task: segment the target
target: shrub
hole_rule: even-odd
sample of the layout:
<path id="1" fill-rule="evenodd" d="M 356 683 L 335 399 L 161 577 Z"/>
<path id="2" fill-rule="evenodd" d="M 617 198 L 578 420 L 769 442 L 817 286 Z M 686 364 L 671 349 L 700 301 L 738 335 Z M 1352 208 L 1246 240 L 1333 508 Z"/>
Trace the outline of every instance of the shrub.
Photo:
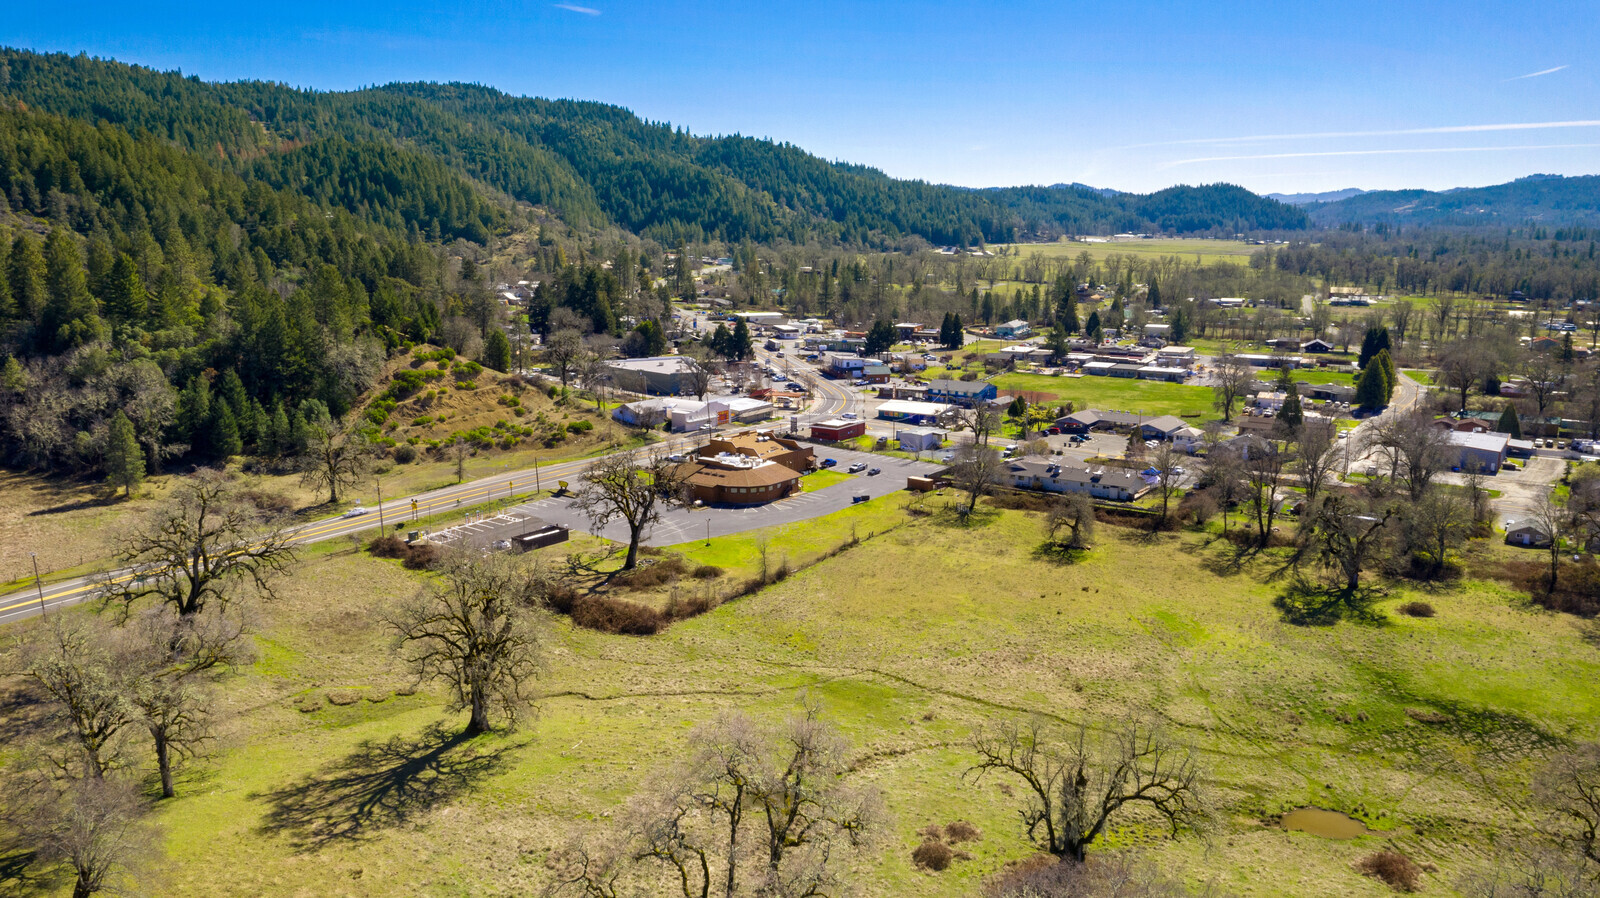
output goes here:
<path id="1" fill-rule="evenodd" d="M 588 432 L 593 429 L 593 422 L 586 420 L 570 422 L 566 427 L 567 431 L 574 434 L 579 434 Z"/>
<path id="2" fill-rule="evenodd" d="M 703 564 L 694 568 L 691 574 L 693 578 L 701 580 L 708 580 L 715 579 L 721 576 L 725 573 L 723 569 L 715 565 Z"/>
<path id="3" fill-rule="evenodd" d="M 579 597 L 578 590 L 569 584 L 561 581 L 551 581 L 544 587 L 543 600 L 550 609 L 559 613 L 569 614 Z"/>
<path id="4" fill-rule="evenodd" d="M 1405 855 L 1391 850 L 1383 850 L 1368 856 L 1357 862 L 1356 869 L 1365 875 L 1379 879 L 1398 892 L 1416 892 L 1420 885 L 1421 869 Z"/>
<path id="5" fill-rule="evenodd" d="M 686 597 L 674 594 L 668 601 L 663 614 L 668 621 L 674 621 L 686 619 L 703 614 L 717 607 L 720 603 L 719 598 L 712 594 L 693 595 Z"/>
<path id="6" fill-rule="evenodd" d="M 402 562 L 404 567 L 413 570 L 424 570 L 429 568 L 439 559 L 441 552 L 437 546 L 427 543 L 418 543 L 407 546 Z"/>
<path id="7" fill-rule="evenodd" d="M 917 867 L 937 872 L 947 869 L 953 859 L 954 853 L 950 847 L 939 841 L 927 840 L 912 851 L 912 860 Z"/>
<path id="8" fill-rule="evenodd" d="M 581 596 L 572 604 L 570 615 L 575 625 L 589 629 L 620 635 L 653 635 L 661 630 L 666 623 L 661 613 L 652 608 L 632 602 L 603 596 Z"/>
<path id="9" fill-rule="evenodd" d="M 352 690 L 330 690 L 326 695 L 328 703 L 337 706 L 348 706 L 357 703 L 361 698 L 360 693 Z"/>
<path id="10" fill-rule="evenodd" d="M 632 590 L 644 590 L 676 582 L 685 572 L 685 564 L 681 556 L 667 556 L 649 564 L 639 566 L 633 570 L 617 574 L 611 578 L 611 585 Z"/>
<path id="11" fill-rule="evenodd" d="M 957 844 L 967 841 L 976 841 L 981 840 L 981 833 L 977 827 L 968 822 L 959 820 L 945 825 L 944 831 L 946 839 L 952 844 Z"/>
<path id="12" fill-rule="evenodd" d="M 418 453 L 414 445 L 409 443 L 397 445 L 392 454 L 395 461 L 399 464 L 409 464 L 415 461 Z"/>
<path id="13" fill-rule="evenodd" d="M 382 535 L 373 539 L 368 543 L 367 550 L 371 556 L 379 558 L 402 558 L 406 556 L 408 545 L 401 539 L 392 535 Z"/>
<path id="14" fill-rule="evenodd" d="M 434 418 L 430 415 L 424 415 L 413 418 L 411 422 L 412 426 L 425 426 L 433 422 Z"/>
<path id="15" fill-rule="evenodd" d="M 464 391 L 472 391 L 477 389 L 477 385 L 474 380 L 458 380 L 456 383 L 456 389 Z"/>
<path id="16" fill-rule="evenodd" d="M 293 512 L 294 508 L 293 502 L 287 497 L 280 494 L 259 490 L 247 490 L 242 493 L 243 498 L 260 511 L 269 516 L 285 516 Z"/>
<path id="17" fill-rule="evenodd" d="M 1435 609 L 1430 603 L 1422 601 L 1410 601 L 1399 606 L 1397 610 L 1407 616 L 1419 618 L 1431 618 L 1435 616 Z"/>

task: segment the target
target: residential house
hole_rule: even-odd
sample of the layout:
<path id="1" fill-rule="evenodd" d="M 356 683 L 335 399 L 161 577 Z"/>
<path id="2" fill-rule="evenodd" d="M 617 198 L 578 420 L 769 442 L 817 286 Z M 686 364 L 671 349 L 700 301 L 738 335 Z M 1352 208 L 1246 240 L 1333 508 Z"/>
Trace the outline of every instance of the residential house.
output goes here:
<path id="1" fill-rule="evenodd" d="M 1299 351 L 1309 353 L 1330 353 L 1335 349 L 1334 345 L 1324 339 L 1318 338 L 1303 342 L 1299 346 Z"/>
<path id="2" fill-rule="evenodd" d="M 1142 437 L 1147 440 L 1159 440 L 1166 441 L 1171 440 L 1184 431 L 1194 429 L 1181 419 L 1171 415 L 1163 415 L 1144 421 L 1139 427 Z"/>
<path id="3" fill-rule="evenodd" d="M 1025 337 L 1031 333 L 1031 328 L 1026 321 L 1018 319 L 1004 323 L 995 327 L 995 334 L 1001 337 L 1012 338 Z"/>
<path id="4" fill-rule="evenodd" d="M 1548 548 L 1551 544 L 1552 536 L 1542 524 L 1531 519 L 1516 519 L 1507 522 L 1505 542 L 1510 545 L 1533 548 Z"/>

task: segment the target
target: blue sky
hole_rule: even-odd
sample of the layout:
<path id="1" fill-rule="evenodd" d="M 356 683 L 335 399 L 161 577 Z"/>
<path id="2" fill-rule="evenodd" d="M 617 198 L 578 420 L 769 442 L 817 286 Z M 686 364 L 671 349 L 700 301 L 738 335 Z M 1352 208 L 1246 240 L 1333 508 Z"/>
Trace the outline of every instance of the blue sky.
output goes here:
<path id="1" fill-rule="evenodd" d="M 518 94 L 600 100 L 704 134 L 744 133 L 793 143 L 823 157 L 873 165 L 895 175 L 972 186 L 1076 181 L 1130 191 L 1226 180 L 1263 192 L 1484 185 L 1533 173 L 1600 174 L 1600 2 L 1260 2 L 828 3 L 703 3 L 573 0 L 569 2 L 347 3 L 67 3 L 12 8 L 0 22 L 0 43 L 42 50 L 82 51 L 217 80 L 266 79 L 328 90 L 403 80 L 476 80 Z"/>

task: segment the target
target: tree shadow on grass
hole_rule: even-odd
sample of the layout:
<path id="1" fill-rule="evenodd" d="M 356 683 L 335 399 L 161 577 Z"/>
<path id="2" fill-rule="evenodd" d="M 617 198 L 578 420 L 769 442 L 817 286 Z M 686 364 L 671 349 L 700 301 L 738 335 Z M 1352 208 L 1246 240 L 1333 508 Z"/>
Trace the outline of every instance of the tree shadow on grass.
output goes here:
<path id="1" fill-rule="evenodd" d="M 385 742 L 364 741 L 352 754 L 293 784 L 268 793 L 250 796 L 267 800 L 270 807 L 261 825 L 261 831 L 285 833 L 298 850 L 316 850 L 334 842 L 360 842 L 377 830 L 392 827 L 469 791 L 477 782 L 502 770 L 510 745 L 487 751 L 465 746 L 469 737 L 434 724 L 417 738 L 397 736 Z"/>
<path id="2" fill-rule="evenodd" d="M 1087 547 L 1070 547 L 1047 540 L 1033 550 L 1032 555 L 1036 559 L 1064 566 L 1074 565 L 1090 556 L 1091 549 Z"/>
<path id="3" fill-rule="evenodd" d="M 1354 590 L 1337 587 L 1318 586 L 1302 581 L 1293 582 L 1273 603 L 1279 610 L 1285 622 L 1298 626 L 1331 626 L 1342 621 L 1373 626 L 1384 626 L 1389 619 L 1376 605 L 1383 593 L 1371 587 L 1360 587 Z"/>

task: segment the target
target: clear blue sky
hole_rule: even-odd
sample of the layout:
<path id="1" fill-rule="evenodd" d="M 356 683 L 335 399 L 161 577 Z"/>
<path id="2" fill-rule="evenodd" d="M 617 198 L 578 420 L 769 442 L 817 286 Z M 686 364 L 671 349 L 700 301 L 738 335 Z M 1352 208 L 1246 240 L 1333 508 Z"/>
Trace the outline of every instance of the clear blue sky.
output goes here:
<path id="1" fill-rule="evenodd" d="M 1600 174 L 1600 1 L 1481 2 L 1109 2 L 969 3 L 706 3 L 570 0 L 566 2 L 287 2 L 274 4 L 67 2 L 13 4 L 0 21 L 0 43 L 42 50 L 82 51 L 217 80 L 268 79 L 323 89 L 345 89 L 397 80 L 474 80 L 518 94 L 603 100 L 702 134 L 740 133 L 788 141 L 824 157 L 874 165 L 893 175 L 972 186 L 1075 181 L 1128 190 L 1227 180 L 1261 192 L 1484 185 L 1532 173 Z"/>

